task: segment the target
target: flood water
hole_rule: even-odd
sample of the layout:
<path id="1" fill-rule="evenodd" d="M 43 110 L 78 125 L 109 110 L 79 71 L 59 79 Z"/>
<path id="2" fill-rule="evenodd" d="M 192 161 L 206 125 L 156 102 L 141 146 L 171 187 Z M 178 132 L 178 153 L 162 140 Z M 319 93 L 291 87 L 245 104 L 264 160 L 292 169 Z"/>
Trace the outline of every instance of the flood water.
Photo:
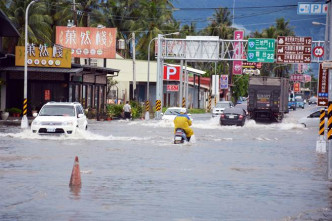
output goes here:
<path id="1" fill-rule="evenodd" d="M 332 220 L 331 193 L 332 187 L 326 176 L 327 162 L 326 155 L 315 152 L 318 128 L 305 128 L 296 122 L 298 118 L 307 114 L 310 108 L 291 112 L 280 124 L 257 124 L 250 119 L 244 127 L 226 126 L 218 126 L 218 119 L 212 119 L 209 114 L 193 115 L 194 120 L 193 125 L 195 136 L 192 143 L 177 145 L 172 144 L 173 126 L 171 122 L 137 120 L 128 122 L 123 120 L 99 122 L 90 121 L 88 130 L 70 137 L 37 136 L 14 126 L 0 125 L 0 220 L 162 220 L 187 221 L 228 220 Z M 69 182 L 75 156 L 79 157 L 82 182 L 81 189 L 69 189 Z"/>

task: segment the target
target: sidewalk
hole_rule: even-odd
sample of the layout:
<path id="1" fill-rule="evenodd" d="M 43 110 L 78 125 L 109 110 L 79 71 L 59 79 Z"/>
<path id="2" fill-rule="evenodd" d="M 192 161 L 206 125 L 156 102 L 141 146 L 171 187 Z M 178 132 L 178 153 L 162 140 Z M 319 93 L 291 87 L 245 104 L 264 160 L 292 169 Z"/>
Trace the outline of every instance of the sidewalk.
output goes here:
<path id="1" fill-rule="evenodd" d="M 0 125 L 15 126 L 20 126 L 21 124 L 22 117 L 8 117 L 8 119 L 6 120 L 1 120 L 0 118 Z M 29 126 L 30 125 L 31 125 L 32 120 L 33 122 L 34 117 L 28 117 Z"/>

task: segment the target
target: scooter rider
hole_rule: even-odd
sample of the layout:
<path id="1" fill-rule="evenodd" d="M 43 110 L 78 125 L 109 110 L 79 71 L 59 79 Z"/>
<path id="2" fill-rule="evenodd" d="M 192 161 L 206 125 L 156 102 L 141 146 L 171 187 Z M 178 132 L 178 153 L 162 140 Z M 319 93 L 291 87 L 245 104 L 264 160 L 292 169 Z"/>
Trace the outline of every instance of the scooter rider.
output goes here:
<path id="1" fill-rule="evenodd" d="M 192 125 L 192 122 L 188 115 L 187 115 L 185 107 L 180 109 L 180 114 L 177 115 L 174 120 L 175 132 L 177 128 L 183 129 L 185 131 L 188 142 L 193 134 L 193 130 L 189 127 Z"/>

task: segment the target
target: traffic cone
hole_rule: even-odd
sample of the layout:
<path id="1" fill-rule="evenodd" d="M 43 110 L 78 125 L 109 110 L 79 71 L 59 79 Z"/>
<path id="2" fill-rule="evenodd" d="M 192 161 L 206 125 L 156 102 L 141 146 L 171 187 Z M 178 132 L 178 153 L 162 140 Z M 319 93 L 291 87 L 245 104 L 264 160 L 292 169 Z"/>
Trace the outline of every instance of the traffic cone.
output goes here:
<path id="1" fill-rule="evenodd" d="M 74 165 L 73 167 L 71 176 L 69 186 L 81 186 L 81 180 L 79 164 L 78 158 L 76 155 Z"/>

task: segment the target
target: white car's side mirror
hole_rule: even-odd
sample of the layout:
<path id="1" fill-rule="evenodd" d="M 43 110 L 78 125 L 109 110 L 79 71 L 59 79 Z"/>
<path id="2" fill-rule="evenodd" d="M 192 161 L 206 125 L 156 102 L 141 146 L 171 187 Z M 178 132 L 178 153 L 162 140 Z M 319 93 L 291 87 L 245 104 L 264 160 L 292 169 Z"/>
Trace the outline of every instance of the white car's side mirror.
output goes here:
<path id="1" fill-rule="evenodd" d="M 84 115 L 85 114 L 78 114 L 78 118 L 82 118 Z"/>
<path id="2" fill-rule="evenodd" d="M 161 113 L 161 117 L 162 116 L 165 114 Z"/>
<path id="3" fill-rule="evenodd" d="M 37 117 L 38 115 L 38 113 L 33 113 L 33 117 Z"/>

